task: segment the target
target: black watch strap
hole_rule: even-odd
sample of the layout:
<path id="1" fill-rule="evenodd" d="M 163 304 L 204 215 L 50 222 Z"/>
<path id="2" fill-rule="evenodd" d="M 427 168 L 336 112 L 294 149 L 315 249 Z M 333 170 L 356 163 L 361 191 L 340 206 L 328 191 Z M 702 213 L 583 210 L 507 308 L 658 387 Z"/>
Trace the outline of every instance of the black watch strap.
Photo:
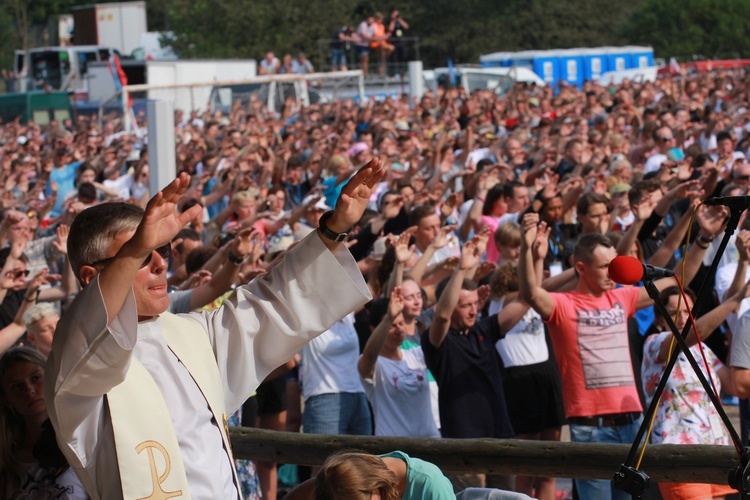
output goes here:
<path id="1" fill-rule="evenodd" d="M 341 242 L 345 240 L 351 228 L 345 232 L 339 233 L 332 231 L 327 225 L 327 221 L 332 215 L 334 211 L 329 211 L 322 215 L 319 221 L 319 229 L 323 236 L 327 238 L 336 242 Z"/>
<path id="2" fill-rule="evenodd" d="M 235 256 L 230 249 L 228 252 L 227 256 L 227 260 L 231 263 L 235 265 L 240 265 L 243 263 L 245 256 Z"/>

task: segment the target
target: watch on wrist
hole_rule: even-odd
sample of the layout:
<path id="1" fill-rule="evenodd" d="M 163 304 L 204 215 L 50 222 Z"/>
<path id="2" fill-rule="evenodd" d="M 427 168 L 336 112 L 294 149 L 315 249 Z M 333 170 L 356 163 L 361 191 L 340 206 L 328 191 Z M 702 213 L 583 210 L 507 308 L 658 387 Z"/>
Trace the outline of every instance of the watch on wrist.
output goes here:
<path id="1" fill-rule="evenodd" d="M 230 249 L 227 254 L 227 258 L 229 262 L 235 265 L 240 265 L 244 262 L 245 256 L 235 256 Z"/>
<path id="2" fill-rule="evenodd" d="M 345 240 L 351 228 L 347 229 L 345 232 L 339 233 L 333 231 L 327 226 L 327 222 L 333 214 L 333 211 L 329 211 L 322 215 L 319 221 L 319 229 L 322 235 L 327 238 L 336 242 L 341 242 Z"/>
<path id="3" fill-rule="evenodd" d="M 714 236 L 708 237 L 706 237 L 703 233 L 699 233 L 698 238 L 699 240 L 707 244 L 712 242 L 713 241 L 715 237 Z"/>

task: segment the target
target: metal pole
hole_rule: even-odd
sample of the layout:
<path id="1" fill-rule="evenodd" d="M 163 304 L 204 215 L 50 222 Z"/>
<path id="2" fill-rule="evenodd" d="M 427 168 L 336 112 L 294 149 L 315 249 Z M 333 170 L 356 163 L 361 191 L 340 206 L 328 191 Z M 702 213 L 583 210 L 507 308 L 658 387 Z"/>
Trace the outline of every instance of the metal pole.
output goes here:
<path id="1" fill-rule="evenodd" d="M 176 159 L 174 125 L 174 103 L 170 101 L 149 101 L 147 107 L 150 180 L 149 190 L 152 195 L 162 189 L 176 177 Z"/>

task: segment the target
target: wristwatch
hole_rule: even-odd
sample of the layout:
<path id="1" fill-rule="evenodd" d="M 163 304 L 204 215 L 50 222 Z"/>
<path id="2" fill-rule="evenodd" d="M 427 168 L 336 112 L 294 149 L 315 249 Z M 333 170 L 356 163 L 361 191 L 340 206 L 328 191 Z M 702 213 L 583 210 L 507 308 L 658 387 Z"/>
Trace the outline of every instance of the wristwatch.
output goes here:
<path id="1" fill-rule="evenodd" d="M 323 236 L 327 238 L 336 242 L 341 242 L 345 240 L 351 228 L 347 229 L 345 232 L 339 233 L 333 231 L 327 227 L 327 222 L 329 218 L 333 215 L 333 211 L 328 211 L 321 216 L 319 220 L 319 229 Z"/>
<path id="2" fill-rule="evenodd" d="M 227 256 L 227 260 L 231 263 L 235 265 L 240 265 L 244 262 L 245 256 L 235 256 L 230 249 L 228 252 Z"/>

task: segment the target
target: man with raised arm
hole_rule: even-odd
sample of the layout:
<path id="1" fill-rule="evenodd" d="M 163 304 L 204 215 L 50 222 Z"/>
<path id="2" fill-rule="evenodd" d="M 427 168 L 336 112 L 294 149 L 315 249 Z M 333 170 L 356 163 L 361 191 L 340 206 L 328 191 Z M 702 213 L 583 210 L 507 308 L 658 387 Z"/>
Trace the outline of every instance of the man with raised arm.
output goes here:
<path id="1" fill-rule="evenodd" d="M 339 242 L 361 216 L 375 184 L 383 175 L 382 163 L 374 158 L 353 177 L 344 189 L 336 209 L 321 220 L 321 227 L 289 252 L 270 274 L 241 288 L 216 311 L 175 315 L 167 313 L 166 269 L 170 241 L 195 215 L 198 205 L 179 215 L 175 208 L 191 179 L 184 173 L 150 200 L 145 211 L 126 204 L 103 204 L 82 212 L 72 225 L 69 241 L 71 263 L 84 288 L 59 322 L 46 373 L 45 389 L 48 411 L 62 450 L 92 498 L 240 498 L 225 417 L 238 409 L 267 375 L 336 321 L 371 298 L 354 260 Z M 239 246 L 226 265 L 241 265 L 250 247 Z"/>
<path id="2" fill-rule="evenodd" d="M 651 301 L 644 287 L 616 288 L 608 273 L 609 264 L 617 255 L 612 242 L 601 234 L 593 233 L 583 236 L 575 247 L 573 263 L 578 276 L 578 285 L 574 291 L 565 293 L 551 293 L 539 287 L 532 260 L 532 246 L 537 234 L 538 214 L 526 214 L 522 222 L 521 252 L 519 262 L 519 290 L 524 300 L 539 313 L 548 326 L 563 383 L 564 408 L 570 425 L 571 441 L 578 442 L 632 443 L 642 420 L 642 408 L 635 383 L 628 340 L 627 319 L 633 316 L 636 309 L 650 305 Z M 575 479 L 580 500 L 621 499 L 631 498 L 629 494 L 614 488 L 609 480 Z M 654 282 L 660 290 L 675 283 L 672 277 Z"/>

